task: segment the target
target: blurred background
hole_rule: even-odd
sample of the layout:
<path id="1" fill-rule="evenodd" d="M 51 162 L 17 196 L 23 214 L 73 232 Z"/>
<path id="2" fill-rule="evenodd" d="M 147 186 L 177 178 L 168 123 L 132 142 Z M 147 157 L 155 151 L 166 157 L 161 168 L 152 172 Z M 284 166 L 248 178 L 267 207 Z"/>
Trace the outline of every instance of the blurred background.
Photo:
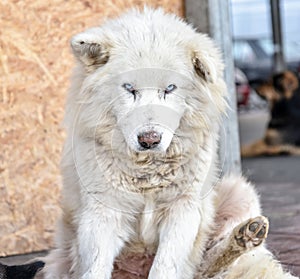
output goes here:
<path id="1" fill-rule="evenodd" d="M 231 0 L 231 11 L 233 42 L 233 53 L 235 69 L 235 80 L 237 99 L 240 142 L 241 146 L 246 146 L 266 139 L 267 129 L 283 110 L 275 111 L 276 104 L 260 97 L 256 89 L 262 84 L 267 82 L 273 87 L 272 75 L 287 70 L 292 71 L 299 80 L 300 69 L 300 33 L 298 32 L 300 24 L 300 1 L 294 0 L 278 0 L 277 12 L 280 22 L 280 30 L 273 30 L 276 19 L 272 21 L 272 1 L 266 0 Z M 300 196 L 300 158 L 296 156 L 288 156 L 280 151 L 272 155 L 273 150 L 266 156 L 254 156 L 250 158 L 242 158 L 242 166 L 243 172 L 251 181 L 255 182 L 260 193 L 265 214 L 270 218 L 271 224 L 268 245 L 281 261 L 289 266 L 296 275 L 300 276 L 300 224 L 300 207 L 298 203 Z M 280 33 L 282 60 L 275 58 L 275 53 L 278 49 L 278 42 L 274 41 L 274 35 L 276 31 Z M 290 103 L 300 112 L 299 100 L 291 99 Z M 298 114 L 296 118 L 297 124 L 292 128 L 299 131 L 300 127 L 300 118 Z M 288 114 L 284 123 L 290 123 L 296 120 Z M 287 130 L 284 126 L 277 129 L 281 133 Z M 299 87 L 293 92 L 299 97 Z"/>
<path id="2" fill-rule="evenodd" d="M 131 7 L 149 5 L 153 7 L 161 7 L 182 17 L 185 17 L 185 0 L 112 0 L 108 1 L 76 0 L 55 0 L 48 3 L 41 0 L 2 0 L 0 4 L 0 106 L 0 239 L 0 257 L 43 251 L 51 248 L 56 219 L 59 214 L 59 195 L 61 187 L 59 172 L 60 154 L 64 137 L 62 122 L 65 98 L 74 61 L 69 49 L 69 40 L 71 36 L 89 27 L 99 25 L 107 18 L 117 15 Z M 228 0 L 232 34 L 232 52 L 234 60 L 234 66 L 240 141 L 241 146 L 249 145 L 264 138 L 271 118 L 274 105 L 258 94 L 258 88 L 267 82 L 271 84 L 273 74 L 286 70 L 292 71 L 298 80 L 300 71 L 300 0 Z M 276 255 L 299 275 L 300 271 L 300 208 L 298 204 L 300 197 L 300 159 L 296 156 L 287 156 L 281 153 L 274 156 L 256 156 L 242 159 L 242 172 L 258 185 L 266 215 L 271 218 L 271 232 L 269 245 Z"/>

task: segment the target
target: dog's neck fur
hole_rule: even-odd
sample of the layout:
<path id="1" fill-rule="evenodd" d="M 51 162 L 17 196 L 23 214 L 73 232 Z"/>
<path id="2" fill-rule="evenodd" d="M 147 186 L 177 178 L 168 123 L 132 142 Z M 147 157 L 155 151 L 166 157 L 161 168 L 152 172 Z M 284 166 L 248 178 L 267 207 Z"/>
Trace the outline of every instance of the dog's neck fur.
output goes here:
<path id="1" fill-rule="evenodd" d="M 185 140 L 190 140 L 194 144 L 188 144 L 190 150 L 182 150 L 179 144 L 173 141 L 165 153 L 157 153 L 149 151 L 141 152 L 137 152 L 130 150 L 127 146 L 117 150 L 108 149 L 101 141 L 97 143 L 96 152 L 97 159 L 101 164 L 101 169 L 103 174 L 110 173 L 109 169 L 114 169 L 114 174 L 104 178 L 114 187 L 128 191 L 141 193 L 150 192 L 157 192 L 164 188 L 169 187 L 179 188 L 179 185 L 186 187 L 195 183 L 201 184 L 205 181 L 205 177 L 201 178 L 204 181 L 199 181 L 197 173 L 206 173 L 202 168 L 206 168 L 208 172 L 211 167 L 215 168 L 216 161 L 212 158 L 215 151 L 211 149 L 212 143 L 207 140 L 212 137 L 206 137 L 204 131 L 201 131 L 202 136 L 200 136 L 200 131 L 189 138 Z M 187 166 L 195 165 L 190 171 L 190 175 L 183 175 L 186 171 Z M 111 158 L 109 166 L 102 158 Z M 198 180 L 195 180 L 196 176 Z"/>

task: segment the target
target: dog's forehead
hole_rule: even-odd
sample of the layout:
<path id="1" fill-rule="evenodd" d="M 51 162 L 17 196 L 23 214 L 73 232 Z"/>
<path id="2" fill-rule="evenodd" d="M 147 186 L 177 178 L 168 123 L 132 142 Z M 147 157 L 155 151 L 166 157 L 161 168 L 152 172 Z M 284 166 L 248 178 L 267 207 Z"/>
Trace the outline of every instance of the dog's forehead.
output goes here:
<path id="1" fill-rule="evenodd" d="M 181 19 L 173 14 L 167 14 L 160 10 L 152 10 L 151 9 L 143 13 L 133 10 L 126 13 L 116 19 L 113 19 L 105 23 L 103 27 L 104 31 L 108 36 L 112 35 L 115 42 L 121 43 L 132 43 L 138 48 L 145 44 L 152 47 L 159 46 L 166 44 L 171 47 L 175 44 L 183 43 L 185 39 L 189 39 L 195 35 L 195 30 Z"/>
<path id="2" fill-rule="evenodd" d="M 162 68 L 158 68 L 152 67 L 154 68 L 140 68 L 124 72 L 114 77 L 116 83 L 120 83 L 122 84 L 128 82 L 132 84 L 141 88 L 145 87 L 146 88 L 151 88 L 155 86 L 159 88 L 161 87 L 165 87 L 170 84 L 175 84 L 179 86 L 184 86 L 189 82 L 189 78 L 178 72 Z"/>
<path id="3" fill-rule="evenodd" d="M 116 19 L 109 20 L 98 29 L 99 35 L 107 48 L 111 65 L 116 65 L 116 72 L 142 68 L 161 68 L 173 70 L 188 75 L 190 74 L 192 49 L 191 44 L 195 39 L 196 33 L 194 29 L 177 16 L 163 13 L 163 11 L 157 10 L 148 10 L 143 12 L 131 11 Z M 154 74 L 150 76 L 154 79 Z M 146 84 L 149 81 L 145 80 Z"/>
<path id="4" fill-rule="evenodd" d="M 196 34 L 193 28 L 178 17 L 170 14 L 166 14 L 158 10 L 154 11 L 150 10 L 146 13 L 139 13 L 132 11 L 127 13 L 116 19 L 110 20 L 104 25 L 102 30 L 108 40 L 112 42 L 111 46 L 116 55 L 119 54 L 128 56 L 129 60 L 131 55 L 137 57 L 140 63 L 155 62 L 155 60 L 168 61 L 176 59 L 177 58 L 182 61 L 186 52 L 186 47 Z"/>

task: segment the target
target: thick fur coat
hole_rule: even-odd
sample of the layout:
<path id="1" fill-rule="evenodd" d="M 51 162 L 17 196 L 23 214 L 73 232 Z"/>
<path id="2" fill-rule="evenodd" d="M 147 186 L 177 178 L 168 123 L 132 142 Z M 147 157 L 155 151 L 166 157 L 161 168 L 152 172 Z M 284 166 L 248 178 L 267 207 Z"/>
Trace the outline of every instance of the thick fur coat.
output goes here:
<path id="1" fill-rule="evenodd" d="M 218 168 L 217 155 L 220 119 L 226 108 L 225 96 L 227 91 L 223 79 L 223 66 L 218 49 L 206 35 L 197 33 L 193 28 L 174 15 L 166 14 L 161 10 L 146 9 L 142 12 L 133 10 L 116 19 L 108 21 L 103 25 L 86 31 L 73 37 L 71 44 L 77 62 L 67 103 L 65 121 L 67 133 L 61 164 L 63 179 L 62 207 L 63 213 L 57 232 L 56 247 L 45 260 L 47 265 L 39 276 L 46 279 L 71 279 L 148 278 L 153 279 L 174 278 L 272 278 L 292 278 L 288 274 L 284 277 L 282 270 L 261 243 L 267 233 L 267 220 L 262 218 L 247 220 L 261 214 L 258 198 L 253 187 L 240 178 L 231 178 L 218 183 Z M 276 266 L 271 276 L 243 276 L 249 272 L 260 272 L 250 269 L 252 265 L 264 262 L 264 275 L 269 264 Z M 224 262 L 217 256 L 225 254 L 232 255 Z M 255 236 L 249 240 L 245 238 L 249 233 Z M 238 247 L 238 253 L 233 253 L 232 247 Z M 133 258 L 133 269 L 128 267 Z M 141 259 L 145 259 L 143 268 Z M 241 265 L 234 264 L 241 260 Z"/>

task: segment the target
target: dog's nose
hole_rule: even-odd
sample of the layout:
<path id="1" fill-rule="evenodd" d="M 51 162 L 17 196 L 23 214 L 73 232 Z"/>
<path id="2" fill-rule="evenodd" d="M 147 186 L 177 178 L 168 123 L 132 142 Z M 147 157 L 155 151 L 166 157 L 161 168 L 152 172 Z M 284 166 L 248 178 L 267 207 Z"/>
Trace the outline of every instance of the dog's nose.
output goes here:
<path id="1" fill-rule="evenodd" d="M 148 149 L 154 148 L 156 146 L 160 143 L 161 139 L 161 135 L 157 132 L 153 131 L 148 131 L 150 132 L 145 132 L 138 135 L 138 141 L 141 147 Z"/>

